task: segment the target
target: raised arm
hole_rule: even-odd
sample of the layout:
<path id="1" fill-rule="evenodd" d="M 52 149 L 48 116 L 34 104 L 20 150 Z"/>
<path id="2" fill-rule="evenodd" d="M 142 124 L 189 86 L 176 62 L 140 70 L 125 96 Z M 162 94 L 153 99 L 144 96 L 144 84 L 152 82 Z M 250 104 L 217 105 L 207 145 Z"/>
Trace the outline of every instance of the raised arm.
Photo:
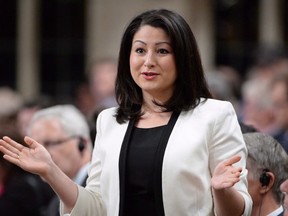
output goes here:
<path id="1" fill-rule="evenodd" d="M 214 171 L 211 181 L 212 190 L 215 204 L 215 208 L 217 215 L 225 216 L 236 215 L 234 216 L 242 215 L 244 211 L 245 205 L 244 199 L 240 193 L 233 187 L 236 183 L 240 181 L 240 176 L 242 171 L 242 167 L 233 167 L 233 164 L 241 160 L 241 156 L 234 156 L 222 162 L 217 165 Z"/>
<path id="2" fill-rule="evenodd" d="M 53 161 L 49 153 L 46 148 L 31 138 L 29 137 L 25 137 L 24 140 L 28 147 L 26 147 L 16 142 L 8 137 L 4 137 L 0 141 L 0 150 L 4 155 L 3 157 L 8 161 L 18 166 L 27 171 L 32 173 L 37 174 L 42 178 L 49 184 L 65 205 L 65 212 L 70 212 L 74 206 L 78 195 L 78 191 L 77 186 L 70 178 L 63 173 L 60 169 Z"/>

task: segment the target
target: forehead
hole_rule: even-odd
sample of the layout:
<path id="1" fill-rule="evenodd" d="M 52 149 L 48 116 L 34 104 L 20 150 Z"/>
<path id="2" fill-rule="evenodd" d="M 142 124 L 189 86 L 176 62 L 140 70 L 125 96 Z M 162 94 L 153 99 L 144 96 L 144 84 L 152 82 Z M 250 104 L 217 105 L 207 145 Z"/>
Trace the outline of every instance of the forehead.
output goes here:
<path id="1" fill-rule="evenodd" d="M 34 136 L 43 138 L 48 137 L 57 137 L 65 135 L 65 132 L 58 118 L 54 117 L 50 117 L 52 118 L 44 118 L 38 119 L 31 124 L 30 129 L 31 136 L 36 137 Z"/>
<path id="2" fill-rule="evenodd" d="M 138 29 L 134 35 L 133 40 L 133 41 L 135 40 L 152 39 L 156 40 L 159 39 L 163 40 L 168 41 L 170 42 L 170 38 L 164 29 L 163 29 L 159 27 L 154 27 L 150 25 L 143 25 Z"/>

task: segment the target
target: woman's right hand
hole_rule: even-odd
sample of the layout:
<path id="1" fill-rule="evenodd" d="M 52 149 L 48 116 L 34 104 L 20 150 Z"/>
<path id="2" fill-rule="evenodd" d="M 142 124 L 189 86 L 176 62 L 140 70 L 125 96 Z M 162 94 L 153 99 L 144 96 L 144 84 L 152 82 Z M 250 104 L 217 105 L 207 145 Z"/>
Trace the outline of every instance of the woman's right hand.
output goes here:
<path id="1" fill-rule="evenodd" d="M 23 139 L 27 145 L 27 147 L 20 144 L 6 136 L 0 139 L 0 151 L 4 154 L 3 158 L 29 172 L 39 175 L 45 179 L 45 176 L 48 174 L 50 166 L 54 163 L 49 153 L 44 146 L 39 143 L 33 139 L 27 136 Z"/>

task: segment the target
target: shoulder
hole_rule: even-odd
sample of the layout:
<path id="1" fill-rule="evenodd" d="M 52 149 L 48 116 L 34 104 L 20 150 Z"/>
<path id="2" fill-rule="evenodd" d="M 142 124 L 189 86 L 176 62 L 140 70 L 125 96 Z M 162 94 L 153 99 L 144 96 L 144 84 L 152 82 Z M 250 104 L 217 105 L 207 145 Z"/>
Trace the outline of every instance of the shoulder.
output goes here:
<path id="1" fill-rule="evenodd" d="M 202 99 L 200 103 L 197 107 L 200 109 L 210 109 L 215 110 L 222 109 L 229 110 L 233 109 L 233 107 L 231 103 L 232 102 L 220 100 L 214 99 L 210 99 L 204 100 Z"/>
<path id="2" fill-rule="evenodd" d="M 110 128 L 114 125 L 119 125 L 116 120 L 117 107 L 113 107 L 111 108 L 107 108 L 100 112 L 97 118 L 97 131 L 101 129 L 100 128 L 104 129 L 105 128 L 109 129 Z"/>
<path id="3" fill-rule="evenodd" d="M 99 114 L 97 119 L 103 120 L 103 119 L 105 120 L 112 119 L 116 120 L 115 116 L 117 111 L 117 107 L 112 107 L 110 108 L 109 108 L 102 110 Z"/>
<path id="4" fill-rule="evenodd" d="M 235 111 L 231 102 L 227 101 L 218 100 L 214 99 L 205 99 L 207 100 L 202 99 L 198 106 L 191 110 L 189 112 L 194 115 L 205 115 L 206 117 L 210 116 L 213 117 L 230 114 L 234 115 L 235 113 Z"/>
<path id="5" fill-rule="evenodd" d="M 197 122 L 197 124 L 201 124 L 206 125 L 215 126 L 215 124 L 222 124 L 224 120 L 225 121 L 229 122 L 230 120 L 235 121 L 237 120 L 237 116 L 232 104 L 230 103 L 231 102 L 212 99 L 209 99 L 205 100 L 201 100 L 201 101 L 198 106 L 186 112 L 181 112 L 180 119 L 184 121 L 185 120 L 191 124 L 193 122 Z"/>
<path id="6" fill-rule="evenodd" d="M 114 114 L 112 115 L 116 114 L 118 108 L 116 107 L 109 107 L 111 108 L 107 108 L 101 111 L 99 115 L 109 115 Z"/>

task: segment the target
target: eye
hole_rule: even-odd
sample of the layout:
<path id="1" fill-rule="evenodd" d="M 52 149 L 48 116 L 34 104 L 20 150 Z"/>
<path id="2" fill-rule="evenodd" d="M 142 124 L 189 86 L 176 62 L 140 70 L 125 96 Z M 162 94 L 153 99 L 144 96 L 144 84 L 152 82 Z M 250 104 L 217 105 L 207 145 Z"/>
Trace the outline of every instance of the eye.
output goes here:
<path id="1" fill-rule="evenodd" d="M 136 54 L 137 53 L 141 54 L 145 52 L 146 51 L 142 48 L 137 48 L 136 50 Z"/>
<path id="2" fill-rule="evenodd" d="M 162 48 L 157 51 L 159 54 L 166 54 L 171 53 L 166 49 Z"/>

